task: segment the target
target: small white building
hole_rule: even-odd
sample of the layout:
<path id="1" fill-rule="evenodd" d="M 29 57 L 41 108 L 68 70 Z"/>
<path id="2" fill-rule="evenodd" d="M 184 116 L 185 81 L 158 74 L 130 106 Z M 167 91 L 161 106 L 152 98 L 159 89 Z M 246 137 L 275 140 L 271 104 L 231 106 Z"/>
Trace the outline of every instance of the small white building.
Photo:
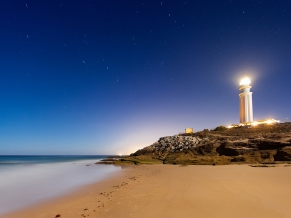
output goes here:
<path id="1" fill-rule="evenodd" d="M 186 128 L 185 131 L 185 133 L 194 133 L 194 129 L 192 128 Z"/>

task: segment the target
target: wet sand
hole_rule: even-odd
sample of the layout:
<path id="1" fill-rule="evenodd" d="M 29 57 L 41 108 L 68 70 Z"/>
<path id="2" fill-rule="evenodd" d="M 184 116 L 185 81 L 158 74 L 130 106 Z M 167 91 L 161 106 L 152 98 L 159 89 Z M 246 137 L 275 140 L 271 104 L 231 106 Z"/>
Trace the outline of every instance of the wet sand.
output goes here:
<path id="1" fill-rule="evenodd" d="M 7 218 L 54 218 L 58 214 L 64 218 L 87 217 L 139 217 L 143 218 L 148 217 L 242 217 L 291 217 L 291 167 L 285 167 L 281 165 L 277 167 L 251 167 L 247 165 L 205 166 L 148 165 L 139 165 L 125 168 L 121 173 L 102 182 L 90 185 L 64 196 L 9 214 L 0 217 Z"/>

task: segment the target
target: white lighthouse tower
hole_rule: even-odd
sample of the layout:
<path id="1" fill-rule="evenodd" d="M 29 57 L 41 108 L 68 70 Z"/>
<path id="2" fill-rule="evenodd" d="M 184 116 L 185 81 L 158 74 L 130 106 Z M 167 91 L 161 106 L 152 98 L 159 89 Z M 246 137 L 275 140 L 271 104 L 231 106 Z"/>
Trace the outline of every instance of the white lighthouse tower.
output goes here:
<path id="1" fill-rule="evenodd" d="M 249 85 L 251 82 L 249 78 L 246 77 L 240 81 L 240 85 L 239 90 L 242 92 L 239 94 L 240 102 L 240 123 L 248 123 L 253 122 L 253 113 L 252 96 L 252 92 L 250 92 L 250 89 L 253 87 Z"/>

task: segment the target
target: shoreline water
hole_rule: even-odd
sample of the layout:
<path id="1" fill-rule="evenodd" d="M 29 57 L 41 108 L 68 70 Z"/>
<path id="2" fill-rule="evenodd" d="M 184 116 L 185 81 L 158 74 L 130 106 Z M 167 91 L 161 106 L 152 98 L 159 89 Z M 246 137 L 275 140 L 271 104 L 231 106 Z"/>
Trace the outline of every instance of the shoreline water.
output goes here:
<path id="1" fill-rule="evenodd" d="M 110 175 L 103 179 L 87 185 L 80 186 L 70 192 L 66 192 L 60 195 L 33 204 L 4 214 L 0 214 L 0 218 L 32 218 L 30 217 L 38 218 L 51 217 L 55 218 L 57 214 L 61 214 L 61 217 L 80 217 L 80 215 L 84 213 L 85 209 L 88 208 L 96 207 L 96 204 L 102 205 L 107 204 L 108 200 L 105 196 L 99 194 L 102 193 L 110 193 L 115 185 L 120 183 L 129 175 L 128 172 L 132 170 L 132 166 L 123 166 L 121 170 L 116 173 Z M 100 200 L 96 201 L 96 196 Z M 103 198 L 101 202 L 99 197 Z"/>
<path id="2" fill-rule="evenodd" d="M 0 210 L 0 215 L 6 213 L 32 205 L 37 202 L 40 202 L 66 194 L 86 185 L 101 181 L 112 174 L 117 173 L 121 167 L 98 165 L 94 164 L 105 156 L 83 156 L 71 155 L 69 156 L 59 155 L 57 156 L 0 156 Z"/>
<path id="3" fill-rule="evenodd" d="M 63 217 L 75 218 L 80 217 L 182 217 L 236 217 L 240 218 L 247 217 L 289 217 L 291 210 L 289 206 L 291 202 L 291 179 L 290 168 L 282 165 L 275 167 L 251 167 L 247 165 L 196 166 L 160 165 L 138 165 L 128 167 L 103 181 L 83 187 L 75 191 L 43 203 L 3 216 L 3 218 L 45 218 L 54 217 L 59 214 Z"/>

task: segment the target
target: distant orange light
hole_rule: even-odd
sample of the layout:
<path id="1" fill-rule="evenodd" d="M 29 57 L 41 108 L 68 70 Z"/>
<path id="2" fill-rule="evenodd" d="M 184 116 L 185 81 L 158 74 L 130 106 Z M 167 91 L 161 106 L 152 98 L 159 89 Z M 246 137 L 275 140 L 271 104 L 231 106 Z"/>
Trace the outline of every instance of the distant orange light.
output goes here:
<path id="1" fill-rule="evenodd" d="M 268 124 L 272 124 L 273 121 L 271 120 L 267 120 L 266 123 Z"/>

